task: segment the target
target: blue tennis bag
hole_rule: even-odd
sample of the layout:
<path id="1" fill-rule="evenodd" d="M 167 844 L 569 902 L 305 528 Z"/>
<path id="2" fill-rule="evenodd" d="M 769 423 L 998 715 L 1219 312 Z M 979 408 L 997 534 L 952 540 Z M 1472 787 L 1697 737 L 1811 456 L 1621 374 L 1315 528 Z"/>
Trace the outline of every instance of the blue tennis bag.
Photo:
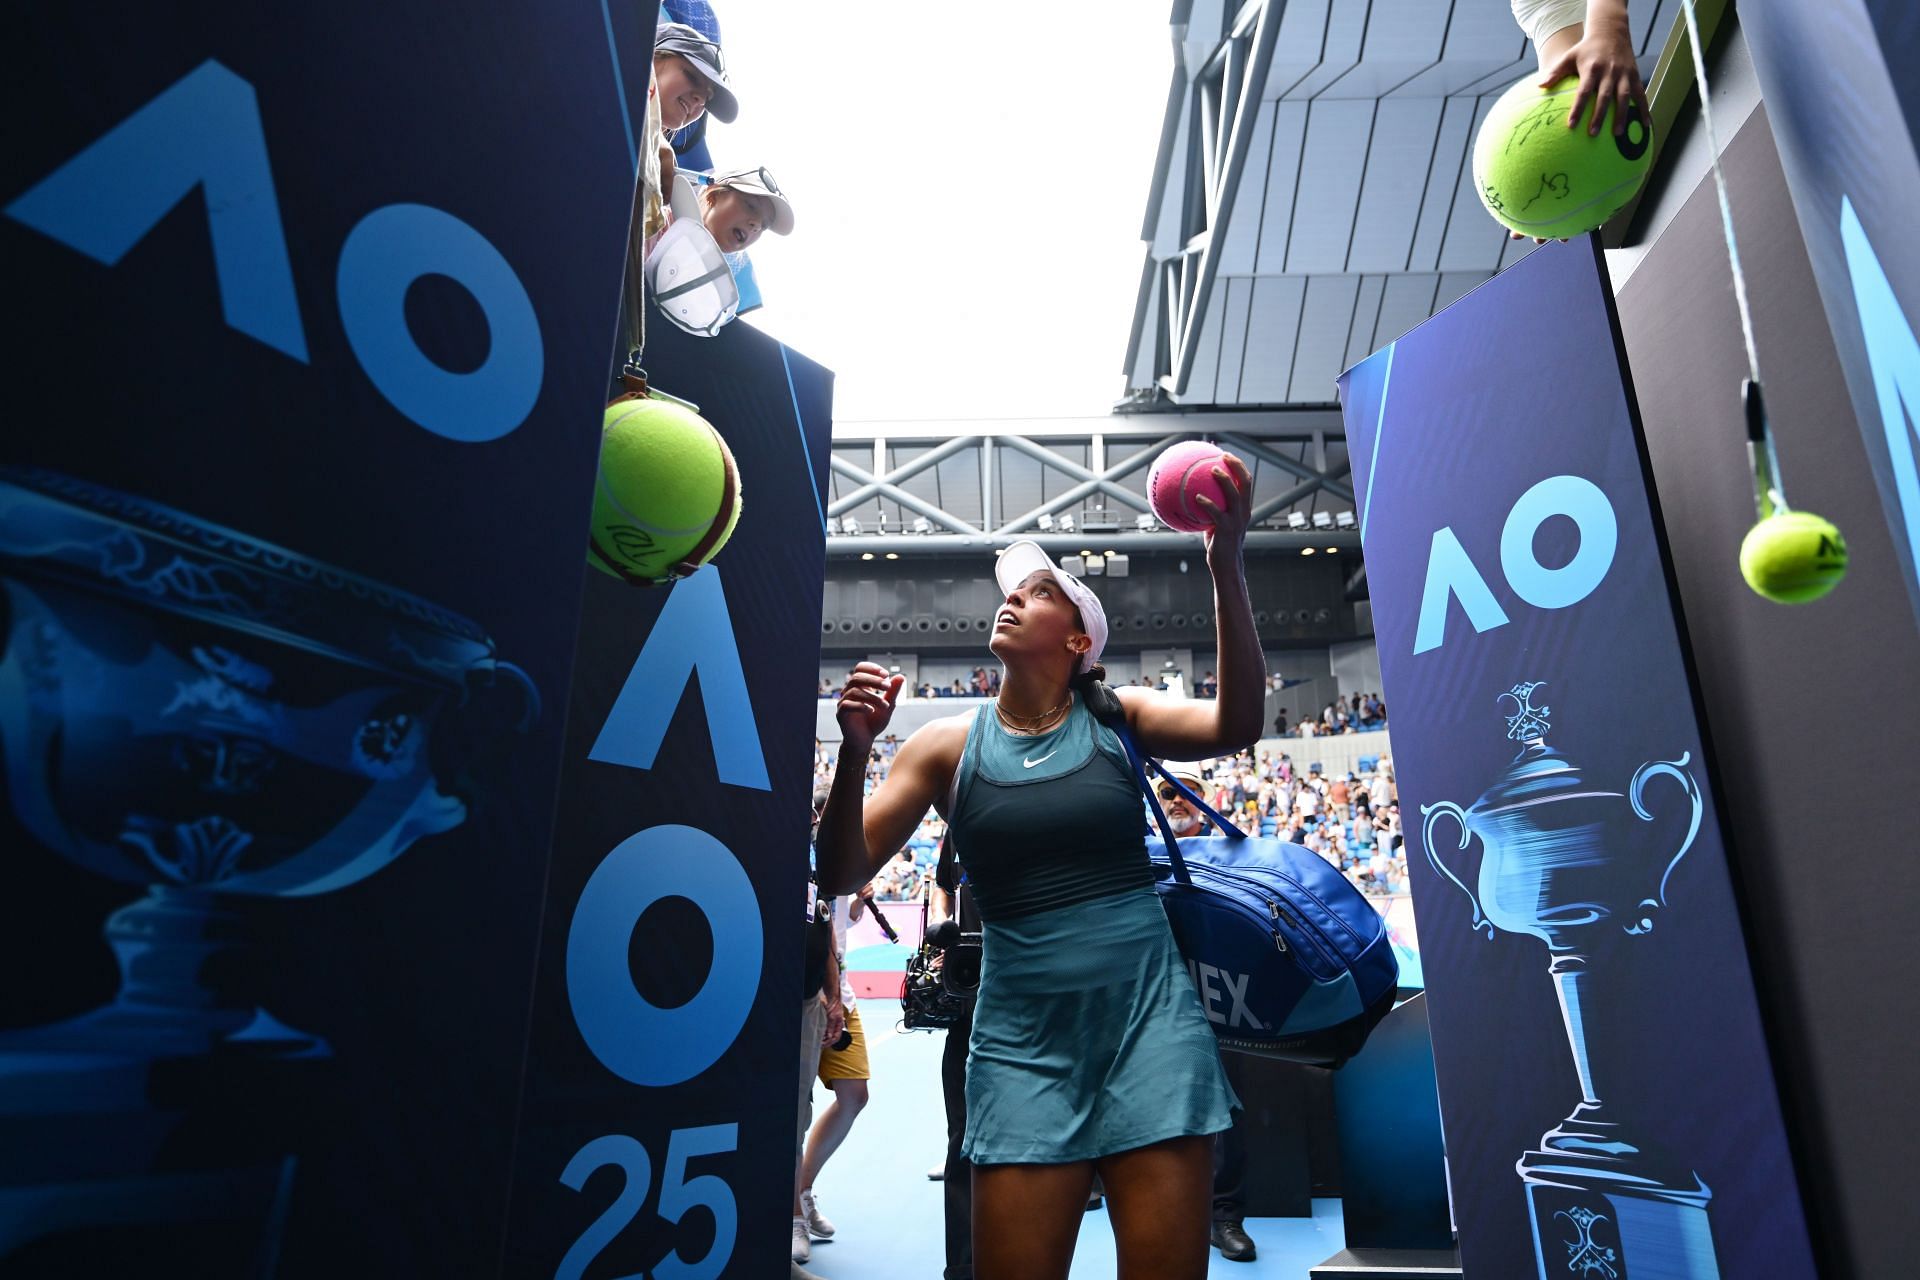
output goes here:
<path id="1" fill-rule="evenodd" d="M 1321 856 L 1293 842 L 1247 836 L 1215 812 L 1155 760 L 1145 759 L 1123 719 L 1116 727 L 1163 838 L 1147 840 L 1161 900 L 1203 1006 L 1223 1049 L 1334 1068 L 1356 1053 L 1395 1001 L 1399 968 L 1382 917 L 1359 890 Z M 1175 841 L 1145 769 L 1143 759 L 1213 822 L 1223 838 L 1188 838 L 1184 846 Z"/>

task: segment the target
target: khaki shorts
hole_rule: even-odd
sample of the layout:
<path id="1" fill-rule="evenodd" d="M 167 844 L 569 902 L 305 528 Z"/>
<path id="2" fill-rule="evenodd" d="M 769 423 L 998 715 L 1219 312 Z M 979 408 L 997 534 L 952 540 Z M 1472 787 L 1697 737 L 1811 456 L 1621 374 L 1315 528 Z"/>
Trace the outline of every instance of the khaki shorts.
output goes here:
<path id="1" fill-rule="evenodd" d="M 852 1079 L 865 1080 L 871 1078 L 867 1044 L 857 1007 L 848 1006 L 847 1011 L 847 1028 L 851 1033 L 851 1043 L 843 1050 L 836 1050 L 829 1046 L 822 1051 L 818 1069 L 818 1077 L 821 1082 L 830 1086 L 834 1081 Z"/>

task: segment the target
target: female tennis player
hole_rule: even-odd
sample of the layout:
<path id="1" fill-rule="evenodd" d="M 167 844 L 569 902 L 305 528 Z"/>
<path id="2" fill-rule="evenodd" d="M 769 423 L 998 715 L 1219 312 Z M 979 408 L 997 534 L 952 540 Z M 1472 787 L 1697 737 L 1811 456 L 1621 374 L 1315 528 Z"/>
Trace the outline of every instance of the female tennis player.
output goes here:
<path id="1" fill-rule="evenodd" d="M 1242 550 L 1251 510 L 1251 477 L 1241 461 L 1227 454 L 1215 473 L 1228 497 L 1224 510 L 1202 498 L 1215 523 L 1205 542 L 1218 619 L 1219 697 L 1212 700 L 1177 699 L 1136 686 L 1107 691 L 1098 661 L 1108 633 L 1096 596 L 1029 541 L 1006 547 L 995 568 L 1004 598 L 988 646 L 1005 668 L 999 697 L 984 709 L 927 723 L 908 738 L 875 794 L 863 797 L 864 767 L 872 743 L 888 725 L 903 679 L 870 662 L 854 668 L 836 710 L 843 738 L 817 845 L 819 879 L 826 892 L 850 892 L 870 879 L 933 808 L 946 818 L 984 924 L 983 969 L 968 1057 L 965 1153 L 974 1164 L 974 1269 L 979 1280 L 1064 1280 L 1095 1173 L 1107 1194 L 1122 1280 L 1197 1280 L 1208 1271 L 1213 1134 L 1228 1127 L 1235 1101 L 1221 1069 L 1216 1044 L 1159 905 L 1146 849 L 1142 799 L 1118 737 L 1089 711 L 1088 699 L 1114 698 L 1145 752 L 1189 759 L 1225 754 L 1256 741 L 1263 723 L 1264 664 L 1247 594 Z"/>

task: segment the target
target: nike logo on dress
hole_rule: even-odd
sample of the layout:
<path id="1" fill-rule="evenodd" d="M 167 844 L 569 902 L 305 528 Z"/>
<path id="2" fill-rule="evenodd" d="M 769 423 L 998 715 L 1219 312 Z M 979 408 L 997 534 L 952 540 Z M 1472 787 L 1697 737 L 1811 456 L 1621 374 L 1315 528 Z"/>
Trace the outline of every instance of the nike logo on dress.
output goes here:
<path id="1" fill-rule="evenodd" d="M 1036 760 L 1032 759 L 1023 758 L 1023 767 L 1027 768 L 1031 768 L 1043 763 L 1053 755 L 1057 753 L 1058 748 L 1056 746 L 1055 750 L 1050 752 Z"/>

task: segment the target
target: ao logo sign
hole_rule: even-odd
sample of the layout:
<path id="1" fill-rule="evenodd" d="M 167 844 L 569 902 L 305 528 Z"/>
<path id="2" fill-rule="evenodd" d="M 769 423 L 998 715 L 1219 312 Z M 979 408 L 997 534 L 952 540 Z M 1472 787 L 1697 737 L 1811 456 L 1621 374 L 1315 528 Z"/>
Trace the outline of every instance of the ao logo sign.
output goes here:
<path id="1" fill-rule="evenodd" d="M 1841 196 L 1840 231 L 1885 442 L 1897 504 L 1895 533 L 1904 536 L 1913 571 L 1920 575 L 1920 462 L 1915 461 L 1920 437 L 1920 345 L 1849 197 Z"/>
<path id="2" fill-rule="evenodd" d="M 591 874 L 574 909 L 566 947 L 566 985 L 575 1025 L 603 1067 L 638 1086 L 667 1087 L 697 1078 L 733 1047 L 760 989 L 764 941 L 759 927 L 740 928 L 740 920 L 760 920 L 758 897 L 739 859 L 715 836 L 690 826 L 665 824 L 644 829 L 614 847 Z M 718 779 L 724 783 L 764 791 L 771 789 L 718 566 L 712 566 L 674 585 L 590 752 L 592 761 L 641 769 L 652 768 L 674 712 L 697 670 Z M 693 1262 L 674 1253 L 651 1269 L 653 1280 L 711 1280 L 724 1270 L 734 1251 L 738 1213 L 731 1185 L 715 1173 L 687 1178 L 688 1160 L 736 1151 L 739 1126 L 731 1123 L 673 1130 L 669 1137 L 656 1214 L 675 1225 L 694 1207 L 707 1208 L 716 1223 L 712 1245 Z M 715 946 L 707 979 L 692 999 L 670 1010 L 653 1005 L 636 989 L 628 965 L 628 944 L 644 911 L 667 896 L 686 899 L 703 913 L 713 937 L 726 937 L 728 946 Z M 598 1255 L 639 1213 L 651 1187 L 653 1161 L 640 1141 L 617 1132 L 593 1139 L 575 1153 L 560 1178 L 578 1192 L 599 1167 L 618 1167 L 627 1179 L 621 1193 L 567 1251 L 556 1272 L 556 1280 L 578 1280 Z"/>
<path id="3" fill-rule="evenodd" d="M 252 84 L 211 59 L 168 88 L 5 208 L 8 216 L 110 267 L 198 186 L 204 193 L 215 272 L 227 325 L 304 364 L 310 359 L 258 101 Z M 544 356 L 539 323 L 521 280 L 497 249 L 473 227 L 443 210 L 400 202 L 372 210 L 348 233 L 339 253 L 336 283 L 341 321 L 354 355 L 376 388 L 400 412 L 432 433 L 461 443 L 494 440 L 516 429 L 533 409 L 543 380 Z M 428 274 L 445 275 L 467 288 L 484 313 L 492 340 L 486 362 L 467 374 L 442 369 L 418 349 L 404 319 L 404 300 L 411 283 Z"/>
<path id="4" fill-rule="evenodd" d="M 1542 609 L 1566 608 L 1584 599 L 1596 589 L 1613 564 L 1617 547 L 1617 518 L 1604 492 L 1589 480 L 1573 475 L 1557 475 L 1536 483 L 1514 503 L 1503 526 L 1499 547 L 1499 566 L 1509 588 L 1524 602 Z M 1476 634 L 1507 624 L 1509 618 L 1450 525 L 1433 533 L 1413 651 L 1416 655 L 1439 648 L 1444 642 L 1450 599 L 1458 599 Z M 1534 555 L 1534 533 L 1555 515 L 1570 518 L 1579 530 L 1579 549 L 1571 560 L 1558 568 L 1544 567 Z"/>
<path id="5" fill-rule="evenodd" d="M 698 1077 L 732 1047 L 759 991 L 763 954 L 762 932 L 737 923 L 760 918 L 757 897 L 741 863 L 721 841 L 693 827 L 668 824 L 641 830 L 612 849 L 590 877 L 575 908 L 566 948 L 566 985 L 577 1028 L 602 1066 L 638 1086 L 665 1087 Z M 251 83 L 209 59 L 7 206 L 6 215 L 108 266 L 116 265 L 172 208 L 201 188 L 223 315 L 229 326 L 303 364 L 309 352 L 257 97 Z M 531 414 L 543 382 L 544 352 L 535 310 L 516 272 L 480 231 L 443 210 L 404 202 L 375 209 L 355 224 L 339 250 L 336 281 L 341 322 L 358 363 L 381 394 L 401 413 L 430 432 L 456 442 L 485 442 L 513 432 Z M 589 757 L 597 761 L 651 769 L 674 710 L 697 669 L 719 778 L 732 785 L 771 790 L 718 569 L 713 566 L 674 587 Z M 699 1207 L 713 1216 L 713 1242 L 698 1259 L 669 1255 L 651 1269 L 652 1280 L 713 1280 L 732 1259 L 738 1219 L 732 1188 L 717 1174 L 689 1175 L 688 1162 L 736 1150 L 738 1126 L 732 1123 L 676 1129 L 669 1135 L 654 1213 L 671 1225 Z M 676 1009 L 656 1008 L 637 991 L 627 966 L 628 943 L 642 913 L 668 896 L 685 899 L 703 911 L 715 936 L 725 933 L 700 992 Z M 639 1140 L 610 1133 L 587 1142 L 568 1162 L 559 1180 L 576 1191 L 602 1166 L 622 1169 L 626 1185 L 559 1261 L 557 1280 L 577 1278 L 638 1214 L 653 1188 L 653 1159 Z M 491 339 L 487 360 L 471 373 L 448 372 L 418 349 L 404 319 L 404 300 L 411 283 L 428 274 L 446 275 L 469 291 L 484 313 Z"/>

